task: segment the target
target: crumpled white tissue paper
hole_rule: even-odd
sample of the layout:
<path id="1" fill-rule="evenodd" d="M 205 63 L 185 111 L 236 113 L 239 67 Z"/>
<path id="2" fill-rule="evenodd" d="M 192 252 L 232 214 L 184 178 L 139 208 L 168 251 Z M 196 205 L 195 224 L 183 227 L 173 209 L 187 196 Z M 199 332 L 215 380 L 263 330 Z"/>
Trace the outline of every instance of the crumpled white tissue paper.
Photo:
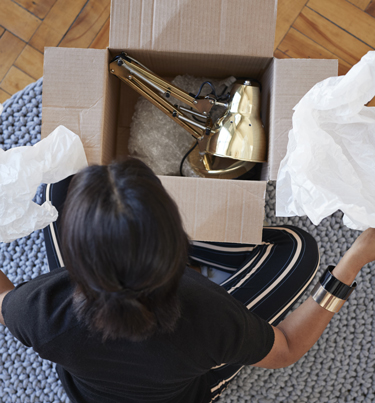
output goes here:
<path id="1" fill-rule="evenodd" d="M 55 183 L 73 174 L 88 165 L 82 143 L 79 137 L 64 126 L 58 126 L 49 136 L 32 146 L 23 146 L 10 149 L 6 151 L 0 149 L 0 241 L 9 242 L 25 236 L 38 229 L 42 229 L 57 219 L 59 213 L 49 201 L 40 206 L 32 201 L 38 187 L 42 183 Z"/>
<path id="2" fill-rule="evenodd" d="M 316 226 L 324 218 L 340 209 L 344 214 L 343 223 L 351 229 L 362 230 L 375 226 L 375 108 L 363 106 L 375 96 L 375 51 L 370 51 L 344 76 L 329 78 L 315 85 L 294 108 L 293 121 L 293 128 L 289 133 L 287 153 L 279 168 L 276 189 L 276 216 L 300 216 L 307 215 Z"/>

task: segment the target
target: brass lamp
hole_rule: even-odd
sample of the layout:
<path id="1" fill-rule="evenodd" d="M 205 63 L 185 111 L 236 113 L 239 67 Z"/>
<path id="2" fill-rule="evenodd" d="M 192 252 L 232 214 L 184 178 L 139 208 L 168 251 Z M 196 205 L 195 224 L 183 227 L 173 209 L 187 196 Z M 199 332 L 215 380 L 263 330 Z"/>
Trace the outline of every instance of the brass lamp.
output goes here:
<path id="1" fill-rule="evenodd" d="M 260 88 L 256 85 L 252 85 L 251 81 L 238 81 L 233 85 L 228 102 L 222 103 L 211 94 L 205 97 L 195 97 L 191 95 L 158 76 L 124 52 L 112 60 L 109 66 L 110 72 L 134 89 L 186 130 L 198 141 L 198 146 L 189 154 L 189 161 L 192 168 L 199 176 L 216 178 L 233 179 L 243 175 L 252 169 L 257 163 L 266 162 L 267 144 L 265 132 L 260 117 Z M 210 117 L 210 111 L 214 105 L 226 108 L 221 116 L 214 123 Z M 166 99 L 173 97 L 189 105 L 190 109 L 182 106 L 174 105 Z M 195 120 L 186 114 L 198 117 L 200 121 Z"/>

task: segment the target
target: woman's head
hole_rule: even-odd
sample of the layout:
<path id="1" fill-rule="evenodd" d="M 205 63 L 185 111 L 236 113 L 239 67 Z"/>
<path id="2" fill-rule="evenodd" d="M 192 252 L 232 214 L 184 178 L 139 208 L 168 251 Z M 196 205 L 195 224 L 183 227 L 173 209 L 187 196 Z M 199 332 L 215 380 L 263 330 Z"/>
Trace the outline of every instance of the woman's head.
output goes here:
<path id="1" fill-rule="evenodd" d="M 177 207 L 163 187 L 160 181 L 148 167 L 139 160 L 130 158 L 122 162 L 115 162 L 107 166 L 91 166 L 76 174 L 70 185 L 62 217 L 62 252 L 66 267 L 76 285 L 74 304 L 78 317 L 86 323 L 90 329 L 99 331 L 104 339 L 123 337 L 136 341 L 145 339 L 156 331 L 165 331 L 172 330 L 179 316 L 179 307 L 176 291 L 188 257 L 188 238 L 183 228 Z"/>

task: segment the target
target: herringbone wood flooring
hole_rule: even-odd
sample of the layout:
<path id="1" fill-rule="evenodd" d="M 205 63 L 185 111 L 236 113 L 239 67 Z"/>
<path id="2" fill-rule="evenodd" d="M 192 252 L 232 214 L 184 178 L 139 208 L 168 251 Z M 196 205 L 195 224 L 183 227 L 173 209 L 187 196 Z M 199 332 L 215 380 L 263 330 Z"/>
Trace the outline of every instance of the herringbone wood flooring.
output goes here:
<path id="1" fill-rule="evenodd" d="M 6 101 L 11 95 L 43 76 L 43 54 L 45 46 L 56 46 L 90 48 L 104 48 L 108 47 L 109 28 L 110 0 L 0 0 L 0 102 Z M 367 51 L 375 49 L 375 0 L 279 0 L 274 55 L 279 58 L 337 58 L 339 62 L 339 74 L 345 74 Z"/>

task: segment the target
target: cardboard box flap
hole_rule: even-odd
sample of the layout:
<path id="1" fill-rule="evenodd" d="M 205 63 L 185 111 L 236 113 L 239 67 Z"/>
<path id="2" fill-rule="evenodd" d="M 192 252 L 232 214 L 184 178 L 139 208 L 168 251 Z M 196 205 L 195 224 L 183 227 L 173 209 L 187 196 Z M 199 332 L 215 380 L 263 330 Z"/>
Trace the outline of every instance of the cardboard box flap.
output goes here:
<path id="1" fill-rule="evenodd" d="M 196 240 L 243 243 L 260 244 L 262 237 L 266 182 L 260 181 L 252 182 L 246 181 L 193 178 L 183 178 L 167 176 L 159 176 L 164 186 L 178 205 L 183 221 L 186 230 L 191 239 Z"/>
<path id="2" fill-rule="evenodd" d="M 317 83 L 329 77 L 337 76 L 338 70 L 338 60 L 290 59 L 274 59 L 273 66 L 274 70 L 272 87 L 273 91 L 270 108 L 269 149 L 269 164 L 268 180 L 276 180 L 280 163 L 286 154 L 288 142 L 288 134 L 292 127 L 293 108 L 308 91 Z"/>
<path id="3" fill-rule="evenodd" d="M 46 137 L 60 124 L 65 126 L 81 137 L 89 163 L 103 161 L 103 124 L 106 113 L 105 101 L 108 83 L 108 50 L 60 48 L 46 48 L 45 52 L 44 61 L 43 108 L 42 138 Z M 104 147 L 109 148 L 108 143 Z"/>
<path id="4" fill-rule="evenodd" d="M 276 0 L 270 0 L 208 0 L 204 1 L 198 0 L 112 0 L 109 48 L 114 49 L 139 49 L 157 51 L 183 52 L 204 54 L 239 55 L 249 55 L 259 57 L 272 57 L 273 53 L 276 19 Z"/>

